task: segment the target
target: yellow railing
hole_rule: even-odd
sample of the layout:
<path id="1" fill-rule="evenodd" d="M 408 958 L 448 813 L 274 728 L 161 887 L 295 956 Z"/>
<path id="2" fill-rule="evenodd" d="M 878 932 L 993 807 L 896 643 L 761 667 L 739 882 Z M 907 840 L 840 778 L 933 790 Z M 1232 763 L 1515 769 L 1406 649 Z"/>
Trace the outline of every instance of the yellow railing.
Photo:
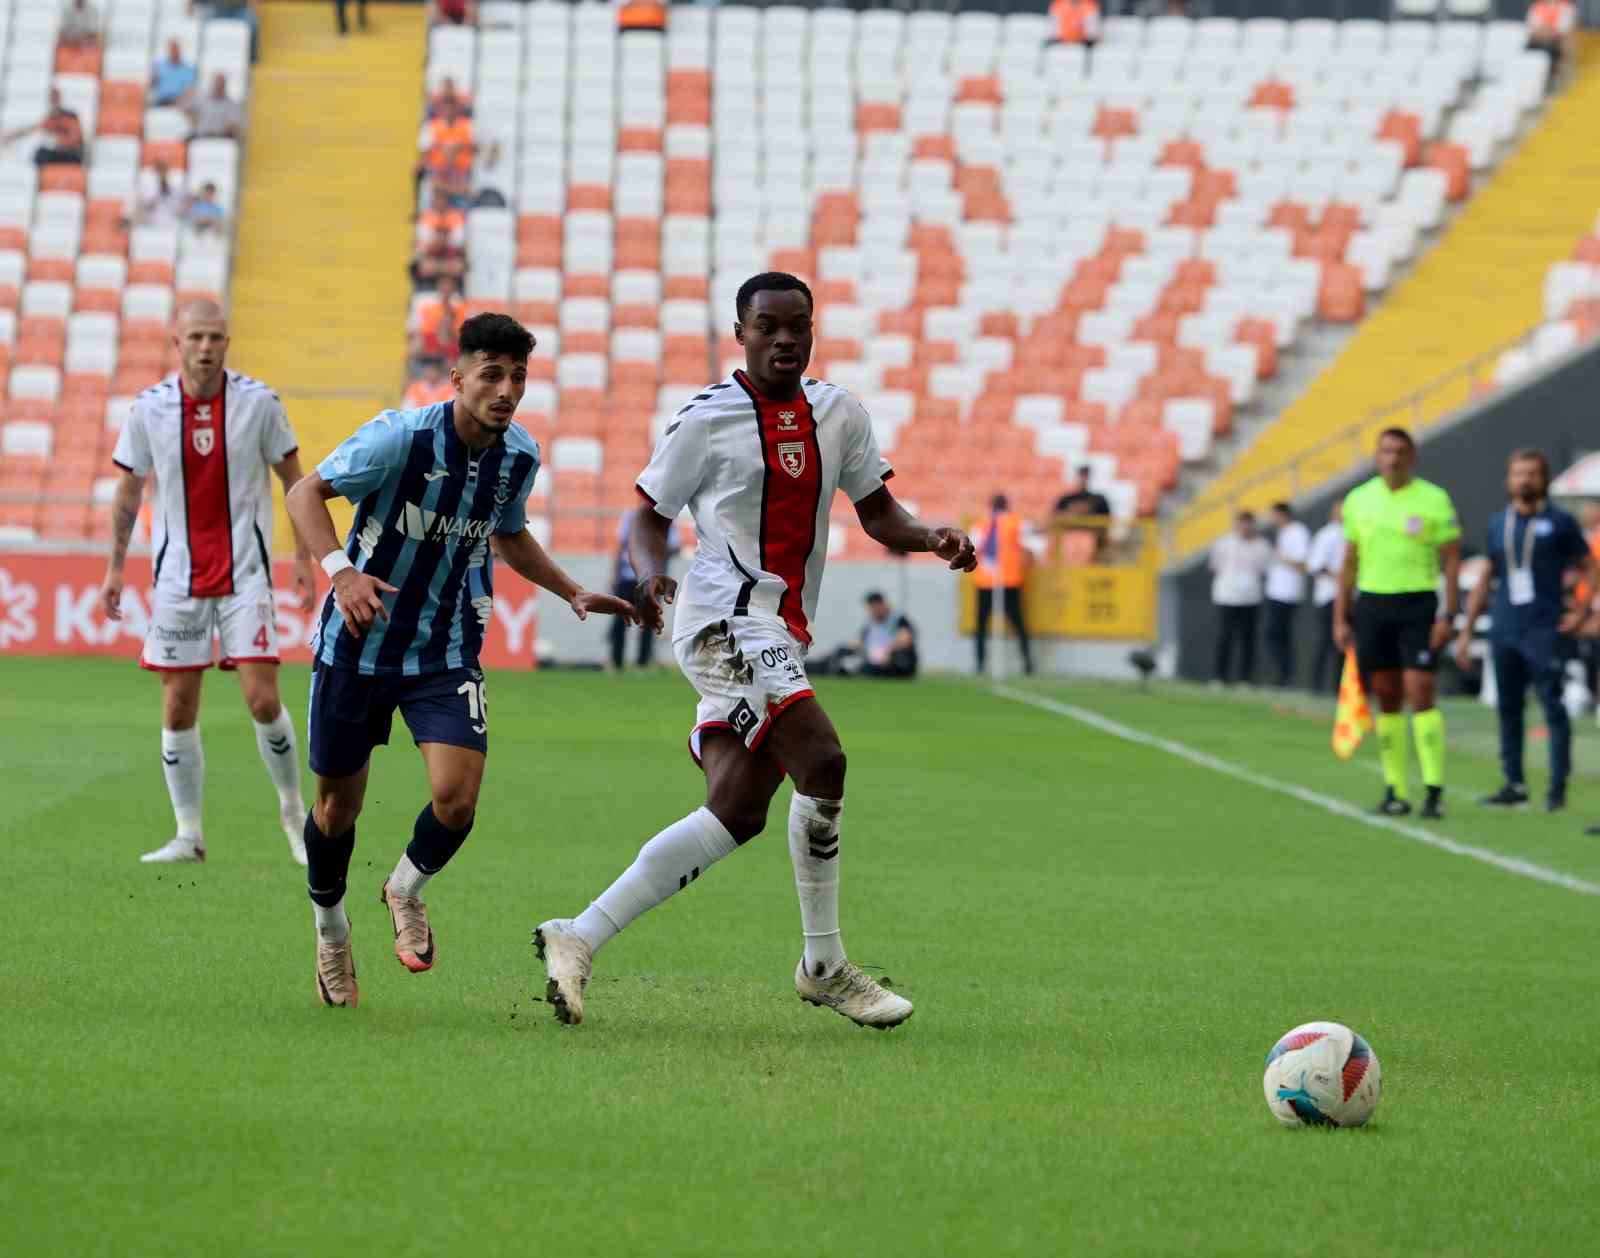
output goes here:
<path id="1" fill-rule="evenodd" d="M 1226 532 L 1238 510 L 1264 511 L 1272 502 L 1293 500 L 1342 476 L 1371 456 L 1379 433 L 1388 427 L 1402 427 L 1420 435 L 1473 399 L 1476 384 L 1491 377 L 1495 365 L 1504 352 L 1527 344 L 1537 328 L 1482 352 L 1408 394 L 1374 410 L 1361 419 L 1319 441 L 1283 463 L 1182 509 L 1168 521 L 1165 540 L 1168 560 L 1184 559 Z"/>

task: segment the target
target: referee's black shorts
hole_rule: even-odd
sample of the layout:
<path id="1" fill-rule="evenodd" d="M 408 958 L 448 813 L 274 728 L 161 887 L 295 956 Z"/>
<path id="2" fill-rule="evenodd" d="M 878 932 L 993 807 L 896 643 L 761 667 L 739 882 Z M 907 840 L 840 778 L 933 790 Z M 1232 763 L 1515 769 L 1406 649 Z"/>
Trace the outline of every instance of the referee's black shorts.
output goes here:
<path id="1" fill-rule="evenodd" d="M 1438 610 L 1437 595 L 1432 592 L 1395 594 L 1360 593 L 1355 604 L 1353 616 L 1358 664 L 1364 675 L 1374 671 L 1403 670 L 1433 671 L 1439 663 L 1429 641 Z"/>

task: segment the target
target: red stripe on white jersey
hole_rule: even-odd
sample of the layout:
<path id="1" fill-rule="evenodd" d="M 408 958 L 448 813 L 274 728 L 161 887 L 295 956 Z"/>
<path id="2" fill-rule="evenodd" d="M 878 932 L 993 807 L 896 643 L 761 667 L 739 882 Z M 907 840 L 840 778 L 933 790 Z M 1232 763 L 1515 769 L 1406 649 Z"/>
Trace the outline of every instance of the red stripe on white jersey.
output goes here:
<path id="1" fill-rule="evenodd" d="M 807 566 L 816 543 L 817 516 L 822 483 L 821 457 L 811 405 L 803 390 L 792 400 L 774 401 L 762 396 L 742 371 L 736 376 L 755 403 L 765 470 L 760 529 L 760 568 L 781 577 L 786 585 L 777 610 L 798 641 L 808 645 L 811 640 L 803 600 Z"/>
<path id="2" fill-rule="evenodd" d="M 189 597 L 218 597 L 234 593 L 232 524 L 226 446 L 225 407 L 226 386 L 213 399 L 195 400 L 182 391 L 180 384 L 182 445 L 181 450 L 187 538 L 191 564 Z"/>

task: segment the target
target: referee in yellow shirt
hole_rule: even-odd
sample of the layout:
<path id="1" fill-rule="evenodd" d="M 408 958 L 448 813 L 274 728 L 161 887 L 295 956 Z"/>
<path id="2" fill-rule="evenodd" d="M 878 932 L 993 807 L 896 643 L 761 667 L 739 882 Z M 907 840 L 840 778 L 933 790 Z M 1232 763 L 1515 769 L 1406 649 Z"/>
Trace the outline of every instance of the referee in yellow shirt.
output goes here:
<path id="1" fill-rule="evenodd" d="M 1376 732 L 1387 790 L 1376 811 L 1393 817 L 1410 814 L 1405 706 L 1409 705 L 1426 796 L 1420 815 L 1427 819 L 1442 819 L 1445 754 L 1444 720 L 1436 705 L 1435 669 L 1442 649 L 1450 639 L 1459 604 L 1460 528 L 1454 506 L 1444 489 L 1412 475 L 1416 446 L 1407 430 L 1393 427 L 1380 434 L 1376 455 L 1376 476 L 1351 491 L 1342 504 L 1347 547 L 1334 609 L 1335 640 L 1342 652 L 1354 643 L 1362 676 L 1377 702 Z M 1444 599 L 1441 607 L 1438 592 L 1441 568 L 1444 576 Z"/>

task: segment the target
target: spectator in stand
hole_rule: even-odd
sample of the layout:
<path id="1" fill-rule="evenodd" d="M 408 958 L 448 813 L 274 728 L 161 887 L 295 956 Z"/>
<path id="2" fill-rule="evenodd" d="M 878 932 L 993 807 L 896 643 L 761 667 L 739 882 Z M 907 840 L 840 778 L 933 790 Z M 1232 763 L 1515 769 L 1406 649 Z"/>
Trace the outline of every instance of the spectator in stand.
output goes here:
<path id="1" fill-rule="evenodd" d="M 212 77 L 210 93 L 192 100 L 186 109 L 191 121 L 192 130 L 190 138 L 225 138 L 237 140 L 242 136 L 242 108 L 228 96 L 226 75 L 218 73 Z"/>
<path id="2" fill-rule="evenodd" d="M 431 24 L 477 25 L 477 6 L 475 0 L 431 0 L 429 7 L 429 20 Z"/>
<path id="3" fill-rule="evenodd" d="M 453 244 L 464 244 L 465 212 L 453 206 L 448 196 L 442 190 L 434 189 L 430 207 L 419 213 L 416 226 L 416 237 L 418 244 L 422 245 L 436 237 L 439 232 L 446 232 Z"/>
<path id="4" fill-rule="evenodd" d="M 39 123 L 0 135 L 0 147 L 6 146 L 30 132 L 37 131 L 42 132 L 42 141 L 33 158 L 36 165 L 41 167 L 57 164 L 82 164 L 84 155 L 84 137 L 81 122 L 75 112 L 65 107 L 58 89 L 52 88 L 49 97 L 49 111 Z"/>
<path id="5" fill-rule="evenodd" d="M 206 182 L 198 194 L 189 198 L 182 212 L 182 224 L 194 233 L 203 235 L 221 234 L 226 225 L 226 211 L 217 198 L 217 188 L 214 182 Z"/>
<path id="6" fill-rule="evenodd" d="M 451 204 L 459 208 L 466 208 L 471 201 L 473 156 L 471 147 L 450 146 L 439 154 L 436 167 L 430 170 L 430 185 L 432 190 L 444 192 Z"/>
<path id="7" fill-rule="evenodd" d="M 1275 684 L 1281 688 L 1290 686 L 1294 671 L 1294 619 L 1305 594 L 1307 563 L 1311 540 L 1308 528 L 1294 517 L 1288 502 L 1278 502 L 1272 507 L 1272 521 L 1274 529 L 1273 556 L 1265 580 L 1266 611 L 1265 642 L 1275 668 Z"/>
<path id="8" fill-rule="evenodd" d="M 430 241 L 417 252 L 411 265 L 411 275 L 415 288 L 426 291 L 436 289 L 441 279 L 448 278 L 460 283 L 464 276 L 466 268 L 465 250 L 453 241 L 448 230 L 442 229 L 436 231 Z"/>
<path id="9" fill-rule="evenodd" d="M 178 40 L 173 39 L 168 42 L 166 59 L 153 65 L 150 81 L 149 105 L 158 107 L 182 105 L 191 97 L 197 82 L 197 72 L 195 67 L 183 60 L 182 49 Z"/>
<path id="10" fill-rule="evenodd" d="M 972 531 L 972 538 L 978 561 L 973 577 L 977 595 L 977 620 L 975 637 L 976 671 L 981 676 L 985 670 L 988 631 L 996 593 L 1000 595 L 1004 615 L 1016 635 L 1027 675 L 1033 672 L 1031 649 L 1025 626 L 1022 592 L 1029 557 L 1023 539 L 1024 524 L 1021 516 L 1011 511 L 1005 494 L 996 494 L 991 500 L 991 514 Z"/>
<path id="11" fill-rule="evenodd" d="M 425 177 L 431 178 L 435 184 L 446 183 L 453 196 L 458 190 L 463 203 L 470 194 L 470 180 L 474 151 L 474 136 L 472 122 L 461 110 L 458 103 L 425 123 L 420 139 L 423 156 L 417 167 L 418 184 Z"/>
<path id="12" fill-rule="evenodd" d="M 467 117 L 471 116 L 472 110 L 470 102 L 459 90 L 453 77 L 447 76 L 443 81 L 439 90 L 430 97 L 427 116 L 430 120 L 444 115 L 449 112 L 455 112 Z"/>
<path id="13" fill-rule="evenodd" d="M 454 394 L 454 389 L 445 373 L 442 360 L 430 359 L 422 363 L 420 375 L 409 384 L 403 398 L 403 406 L 408 409 L 416 409 L 433 404 L 451 400 Z"/>
<path id="14" fill-rule="evenodd" d="M 174 226 L 183 221 L 187 201 L 172 177 L 165 161 L 157 161 L 154 166 L 154 180 L 149 192 L 138 198 L 123 221 L 123 227 L 148 226 Z"/>
<path id="15" fill-rule="evenodd" d="M 342 36 L 348 34 L 349 28 L 347 17 L 347 0 L 335 0 L 337 31 Z M 357 18 L 358 28 L 364 31 L 368 29 L 366 0 L 356 0 Z"/>
<path id="16" fill-rule="evenodd" d="M 1556 74 L 1572 52 L 1577 24 L 1576 5 L 1570 0 L 1536 0 L 1527 11 L 1528 49 L 1545 53 L 1551 60 L 1551 85 Z"/>
<path id="17" fill-rule="evenodd" d="M 102 31 L 101 16 L 94 6 L 86 0 L 74 0 L 62 13 L 58 36 L 59 45 L 74 48 L 91 48 L 99 45 Z"/>
<path id="18" fill-rule="evenodd" d="M 1052 38 L 1046 43 L 1057 44 L 1080 44 L 1091 48 L 1099 38 L 1101 23 L 1101 10 L 1096 0 L 1053 0 L 1048 11 L 1054 24 Z"/>
<path id="19" fill-rule="evenodd" d="M 1312 537 L 1306 568 L 1313 579 L 1313 602 L 1318 621 L 1318 637 L 1312 664 L 1312 690 L 1320 692 L 1330 689 L 1337 693 L 1342 671 L 1342 663 L 1334 645 L 1333 622 L 1333 607 L 1345 549 L 1341 501 L 1335 501 L 1328 523 Z"/>
<path id="20" fill-rule="evenodd" d="M 1234 530 L 1217 541 L 1213 546 L 1209 562 L 1213 575 L 1212 597 L 1219 614 L 1219 628 L 1213 685 L 1227 685 L 1236 676 L 1231 671 L 1233 656 L 1238 655 L 1238 680 L 1247 685 L 1253 680 L 1256 632 L 1265 576 L 1272 559 L 1272 548 L 1258 533 L 1254 514 L 1242 510 L 1236 517 Z"/>
<path id="21" fill-rule="evenodd" d="M 877 590 L 867 594 L 864 600 L 868 618 L 855 642 L 838 648 L 818 662 L 819 666 L 811 671 L 826 675 L 855 676 L 910 680 L 915 677 L 918 667 L 915 627 L 906 615 L 894 613 L 885 595 Z"/>
<path id="22" fill-rule="evenodd" d="M 436 296 L 422 299 L 416 307 L 411 335 L 411 351 L 414 358 L 425 361 L 433 360 L 444 361 L 454 357 L 454 347 L 463 317 L 457 280 L 445 275 L 439 281 Z"/>

